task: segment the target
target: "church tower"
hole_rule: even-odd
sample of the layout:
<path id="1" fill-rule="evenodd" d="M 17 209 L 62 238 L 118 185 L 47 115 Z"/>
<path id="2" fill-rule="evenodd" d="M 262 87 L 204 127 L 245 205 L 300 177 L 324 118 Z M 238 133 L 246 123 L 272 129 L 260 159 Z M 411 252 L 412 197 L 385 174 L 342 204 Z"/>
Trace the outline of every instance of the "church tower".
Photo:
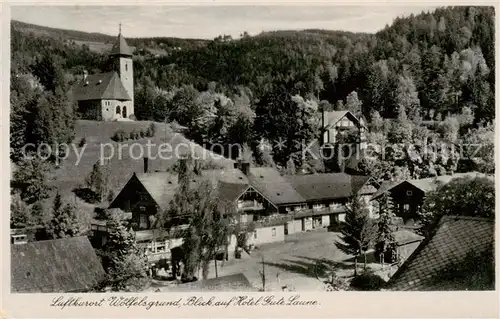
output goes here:
<path id="1" fill-rule="evenodd" d="M 121 81 L 128 94 L 131 99 L 131 102 L 127 111 L 127 118 L 130 114 L 134 114 L 134 90 L 133 67 L 133 61 L 132 59 L 133 53 L 131 49 L 126 42 L 121 32 L 121 23 L 119 29 L 119 34 L 115 43 L 112 48 L 110 53 L 110 57 L 113 63 L 114 70 L 118 72 Z"/>

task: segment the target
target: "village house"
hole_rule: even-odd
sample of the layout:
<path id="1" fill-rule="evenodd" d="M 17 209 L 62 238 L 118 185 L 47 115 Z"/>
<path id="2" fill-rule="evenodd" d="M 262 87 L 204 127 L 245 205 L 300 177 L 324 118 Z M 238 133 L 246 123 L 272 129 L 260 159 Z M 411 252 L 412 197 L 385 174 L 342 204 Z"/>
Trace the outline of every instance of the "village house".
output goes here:
<path id="1" fill-rule="evenodd" d="M 378 201 L 385 194 L 390 196 L 396 209 L 396 216 L 402 218 L 405 225 L 414 225 L 418 212 L 422 206 L 425 198 L 426 193 L 436 190 L 439 186 L 447 183 L 456 178 L 465 177 L 487 177 L 487 175 L 475 172 L 468 173 L 456 173 L 452 175 L 446 175 L 420 179 L 397 181 L 396 182 L 392 181 L 383 182 L 377 192 L 373 195 L 372 200 Z"/>
<path id="2" fill-rule="evenodd" d="M 367 145 L 366 134 L 367 130 L 365 121 L 362 116 L 358 117 L 349 111 L 329 111 L 331 112 L 324 111 L 322 114 L 322 134 L 321 145 L 333 145 L 340 143 L 352 142 L 359 145 L 359 149 L 365 149 Z M 353 137 L 354 141 L 350 141 Z"/>
<path id="3" fill-rule="evenodd" d="M 17 293 L 64 293 L 87 292 L 93 289 L 106 275 L 100 261 L 86 236 L 41 241 L 29 242 L 17 235 L 13 235 L 11 249 L 11 291 Z"/>
<path id="4" fill-rule="evenodd" d="M 134 87 L 132 50 L 128 45 L 120 30 L 119 34 L 109 54 L 110 71 L 105 73 L 91 74 L 84 70 L 81 80 L 76 83 L 72 89 L 73 99 L 78 103 L 78 111 L 82 119 L 104 121 L 125 120 L 129 120 L 133 119 L 134 111 Z"/>
<path id="5" fill-rule="evenodd" d="M 455 290 L 494 290 L 495 281 L 494 276 L 495 271 L 494 262 L 494 229 L 495 223 L 493 219 L 463 216 L 443 216 L 432 235 L 422 242 L 389 280 L 384 288 L 388 290 L 399 291 L 432 291 Z"/>
<path id="6" fill-rule="evenodd" d="M 230 220 L 233 225 L 239 225 L 240 229 L 248 231 L 248 245 L 256 246 L 268 243 L 284 241 L 286 235 L 329 226 L 333 223 L 343 221 L 346 213 L 345 203 L 352 194 L 359 194 L 368 211 L 372 214 L 370 198 L 376 191 L 378 184 L 368 177 L 362 176 L 353 176 L 343 173 L 286 176 L 282 176 L 276 169 L 267 167 L 250 167 L 249 163 L 239 161 L 231 168 L 202 171 L 200 176 L 193 177 L 192 184 L 202 180 L 209 180 L 216 190 L 221 214 Z M 109 209 L 117 209 L 132 213 L 131 224 L 136 232 L 136 240 L 146 246 L 150 262 L 171 258 L 171 250 L 182 245 L 182 240 L 177 236 L 178 228 L 169 231 L 154 229 L 154 222 L 156 214 L 167 209 L 179 186 L 179 175 L 166 172 L 150 172 L 145 158 L 145 171 L 141 173 L 134 173 L 110 205 Z M 232 257 L 237 245 L 236 236 L 232 235 L 229 240 L 228 255 Z M 104 226 L 94 224 L 94 230 Z"/>

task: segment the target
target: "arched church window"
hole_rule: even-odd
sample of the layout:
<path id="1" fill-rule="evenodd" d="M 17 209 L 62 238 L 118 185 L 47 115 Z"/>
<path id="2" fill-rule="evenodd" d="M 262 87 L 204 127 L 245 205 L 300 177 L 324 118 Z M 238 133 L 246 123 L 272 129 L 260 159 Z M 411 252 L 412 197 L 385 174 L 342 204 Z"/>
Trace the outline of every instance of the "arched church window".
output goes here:
<path id="1" fill-rule="evenodd" d="M 125 118 L 127 117 L 127 111 L 126 106 L 123 106 L 122 117 Z"/>
<path id="2" fill-rule="evenodd" d="M 125 71 L 128 71 L 128 65 L 129 64 L 125 63 Z"/>
<path id="3" fill-rule="evenodd" d="M 120 106 L 117 106 L 116 109 L 116 114 L 120 114 L 121 113 L 120 108 Z"/>

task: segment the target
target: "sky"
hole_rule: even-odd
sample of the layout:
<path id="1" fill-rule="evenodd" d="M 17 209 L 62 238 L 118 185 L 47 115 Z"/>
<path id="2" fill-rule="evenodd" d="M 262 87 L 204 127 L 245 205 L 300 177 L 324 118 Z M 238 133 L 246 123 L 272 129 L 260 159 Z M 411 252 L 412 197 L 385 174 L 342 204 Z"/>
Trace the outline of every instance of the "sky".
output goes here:
<path id="1" fill-rule="evenodd" d="M 80 5 L 70 6 L 11 6 L 11 18 L 19 21 L 51 27 L 116 35 L 118 31 L 118 26 L 121 22 L 124 37 L 169 37 L 211 39 L 225 33 L 236 38 L 246 30 L 251 36 L 263 31 L 282 30 L 320 29 L 375 33 L 400 16 L 406 16 L 412 13 L 417 14 L 423 11 L 431 11 L 437 8 L 432 6 L 400 5 L 343 6 L 335 5 L 307 5 L 302 4 L 291 6 L 276 5 L 272 6 L 264 5 L 206 5 L 176 6 L 172 5 L 154 6 L 84 6 Z"/>

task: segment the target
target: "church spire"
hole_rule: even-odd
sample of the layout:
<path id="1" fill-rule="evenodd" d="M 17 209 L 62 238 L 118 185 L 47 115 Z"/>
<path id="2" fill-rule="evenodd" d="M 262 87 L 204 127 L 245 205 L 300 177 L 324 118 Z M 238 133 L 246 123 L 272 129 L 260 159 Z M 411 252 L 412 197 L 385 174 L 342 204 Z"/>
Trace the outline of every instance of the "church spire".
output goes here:
<path id="1" fill-rule="evenodd" d="M 126 56 L 131 57 L 133 54 L 131 49 L 128 45 L 125 39 L 122 34 L 122 23 L 119 23 L 119 33 L 117 38 L 111 50 L 110 55 L 113 56 Z"/>

